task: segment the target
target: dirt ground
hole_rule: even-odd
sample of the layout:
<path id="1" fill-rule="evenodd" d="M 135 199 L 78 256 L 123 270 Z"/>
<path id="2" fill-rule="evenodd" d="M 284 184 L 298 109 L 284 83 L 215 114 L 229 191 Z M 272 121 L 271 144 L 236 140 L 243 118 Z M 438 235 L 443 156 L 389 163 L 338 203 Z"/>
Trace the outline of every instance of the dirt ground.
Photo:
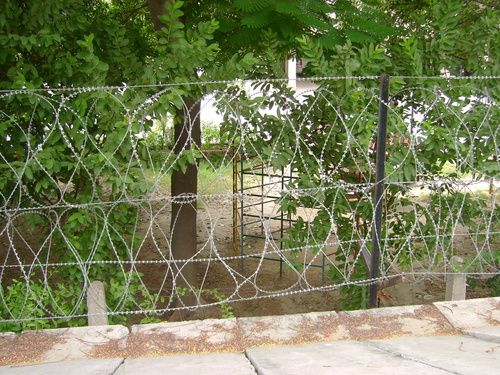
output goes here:
<path id="1" fill-rule="evenodd" d="M 280 277 L 280 262 L 250 257 L 243 260 L 231 260 L 223 262 L 203 262 L 198 264 L 198 288 L 202 290 L 215 290 L 234 300 L 250 299 L 256 296 L 263 296 L 263 298 L 230 303 L 235 316 L 253 316 L 274 315 L 312 311 L 338 310 L 338 291 L 298 293 L 272 298 L 265 298 L 276 292 L 293 292 L 304 287 L 296 273 L 284 264 Z M 233 241 L 232 202 L 227 202 L 221 207 L 220 202 L 213 202 L 206 205 L 198 211 L 198 235 L 197 242 L 200 250 L 197 258 L 207 258 L 230 257 L 240 254 L 239 244 L 234 248 Z M 156 221 L 157 228 L 151 231 L 140 252 L 139 259 L 159 259 L 159 248 L 153 242 L 165 244 L 166 240 L 158 227 L 170 228 L 170 208 L 166 207 Z M 156 285 L 165 278 L 166 266 L 158 266 L 154 269 L 150 268 L 144 274 L 143 279 L 148 286 Z M 313 268 L 307 272 L 306 283 L 313 287 L 326 286 L 330 284 L 326 276 L 323 281 L 320 268 Z M 246 254 L 260 253 L 264 248 L 264 241 L 257 239 L 247 239 L 243 247 Z M 204 318 L 221 316 L 220 309 L 205 309 L 194 316 Z M 146 219 L 141 230 L 146 231 L 150 223 Z M 205 302 L 215 302 L 209 295 Z M 268 257 L 278 258 L 277 254 L 272 254 Z M 253 228 L 258 234 L 259 228 Z M 151 240 L 154 235 L 155 241 Z"/>
<path id="2" fill-rule="evenodd" d="M 317 311 L 340 310 L 340 291 L 332 287 L 329 291 L 317 291 L 297 292 L 309 288 L 332 286 L 332 282 L 320 267 L 309 268 L 302 277 L 284 263 L 280 276 L 280 262 L 258 258 L 244 258 L 242 267 L 240 260 L 231 260 L 224 262 L 198 263 L 198 288 L 202 290 L 216 290 L 235 302 L 229 303 L 235 316 L 257 316 L 289 314 Z M 213 258 L 239 255 L 240 250 L 239 243 L 233 246 L 233 234 L 232 201 L 202 202 L 198 212 L 198 242 L 199 250 L 198 258 Z M 436 276 L 415 280 L 407 278 L 395 285 L 384 289 L 379 295 L 381 306 L 390 306 L 424 304 L 444 300 L 445 292 L 444 277 Z M 243 247 L 245 254 L 253 254 L 271 250 L 263 239 L 246 238 Z M 147 285 L 158 285 L 159 281 L 165 279 L 165 268 L 157 267 L 156 271 L 151 268 L 143 275 Z M 220 308 L 199 309 L 196 313 L 188 315 L 189 318 L 214 318 L 223 316 Z M 492 289 L 482 287 L 480 283 L 468 289 L 467 298 L 478 298 L 492 295 Z M 158 258 L 158 248 L 151 245 L 153 241 L 146 241 L 140 258 L 153 259 Z M 163 228 L 170 228 L 170 208 L 165 206 L 163 212 L 157 216 L 156 224 Z M 261 230 L 258 223 L 245 229 L 247 233 L 260 234 Z M 268 229 L 275 233 L 279 231 L 279 222 L 274 221 Z M 471 246 L 464 242 L 456 245 L 463 251 Z M 319 257 L 313 263 L 319 266 L 322 262 Z M 216 302 L 209 295 L 205 302 Z M 275 209 L 267 207 L 266 216 Z M 158 228 L 151 231 L 155 237 L 158 232 Z M 314 254 L 303 254 L 308 260 Z M 273 254 L 268 256 L 277 259 L 277 254 Z M 162 242 L 157 238 L 156 243 Z M 150 223 L 144 222 L 146 226 Z"/>

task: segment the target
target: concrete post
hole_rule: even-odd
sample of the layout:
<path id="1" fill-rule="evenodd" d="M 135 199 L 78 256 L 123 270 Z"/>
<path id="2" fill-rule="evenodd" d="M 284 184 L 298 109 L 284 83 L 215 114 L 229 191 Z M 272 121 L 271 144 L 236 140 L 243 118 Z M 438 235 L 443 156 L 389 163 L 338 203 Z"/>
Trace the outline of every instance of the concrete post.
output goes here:
<path id="1" fill-rule="evenodd" d="M 285 65 L 288 78 L 289 78 L 289 82 L 288 83 L 289 87 L 296 88 L 296 81 L 297 75 L 296 62 L 295 58 L 290 58 L 292 59 L 287 60 Z"/>
<path id="2" fill-rule="evenodd" d="M 446 301 L 461 300 L 466 300 L 466 274 L 460 274 L 448 273 L 446 276 L 446 284 L 445 299 Z M 456 269 L 460 269 L 464 262 L 462 258 L 457 256 L 453 256 L 450 260 L 450 267 L 449 267 L 452 272 Z"/>
<path id="3" fill-rule="evenodd" d="M 101 281 L 92 281 L 89 286 L 87 293 L 88 322 L 88 326 L 95 326 L 108 325 L 108 319 L 106 314 L 107 308 L 105 297 L 104 286 Z"/>

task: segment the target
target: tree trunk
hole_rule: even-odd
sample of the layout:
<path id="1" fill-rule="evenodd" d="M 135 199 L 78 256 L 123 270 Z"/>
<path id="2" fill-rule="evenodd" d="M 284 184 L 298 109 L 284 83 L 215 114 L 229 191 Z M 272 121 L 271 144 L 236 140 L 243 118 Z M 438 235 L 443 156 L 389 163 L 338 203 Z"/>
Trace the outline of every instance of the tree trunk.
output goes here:
<path id="1" fill-rule="evenodd" d="M 194 256 L 197 250 L 197 217 L 196 202 L 198 165 L 188 165 L 185 174 L 181 171 L 174 171 L 171 178 L 171 197 L 188 194 L 194 197 L 190 203 L 172 203 L 171 232 L 171 250 L 173 259 L 188 259 Z M 201 145 L 200 108 L 200 102 L 192 98 L 185 98 L 185 108 L 178 111 L 174 120 L 174 151 L 177 155 L 184 150 L 190 149 L 193 144 Z M 176 288 L 188 289 L 186 293 L 178 298 L 177 306 L 195 306 L 203 302 L 196 295 L 200 288 L 197 284 L 197 268 L 195 263 L 180 263 L 173 266 Z M 149 0 L 149 5 L 152 21 L 155 29 L 159 29 L 163 26 L 157 17 L 164 13 L 164 4 L 171 0 Z M 178 311 L 171 318 L 171 320 L 187 319 L 192 313 Z"/>
<path id="2" fill-rule="evenodd" d="M 188 259 L 194 256 L 197 250 L 197 214 L 196 203 L 198 166 L 189 164 L 185 173 L 176 170 L 172 173 L 171 182 L 171 197 L 178 197 L 182 195 L 191 195 L 190 203 L 172 203 L 171 234 L 171 250 L 173 259 Z M 193 143 L 197 145 L 201 145 L 201 132 L 199 112 L 201 104 L 188 97 L 185 101 L 188 113 L 179 112 L 175 119 L 174 138 L 175 144 L 174 151 L 177 155 L 184 150 L 190 149 Z M 183 263 L 174 265 L 174 269 L 177 274 L 176 287 L 187 288 L 189 292 L 182 297 L 182 302 L 186 305 L 195 305 L 199 303 L 194 293 L 199 287 L 197 283 L 197 271 L 195 263 Z"/>
<path id="3" fill-rule="evenodd" d="M 155 29 L 157 30 L 162 28 L 162 25 L 158 18 L 158 17 L 164 13 L 164 4 L 171 1 L 172 0 L 148 0 L 149 7 L 152 21 Z"/>

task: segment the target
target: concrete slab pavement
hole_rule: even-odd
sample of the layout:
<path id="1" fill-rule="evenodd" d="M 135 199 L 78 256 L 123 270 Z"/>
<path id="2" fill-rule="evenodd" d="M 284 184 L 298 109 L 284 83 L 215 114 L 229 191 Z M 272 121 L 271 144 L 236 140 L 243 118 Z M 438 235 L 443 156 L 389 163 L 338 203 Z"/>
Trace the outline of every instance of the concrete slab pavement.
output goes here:
<path id="1" fill-rule="evenodd" d="M 246 350 L 246 354 L 259 375 L 292 375 L 313 374 L 317 375 L 330 374 L 364 374 L 377 375 L 400 374 L 408 372 L 415 374 L 447 374 L 451 373 L 467 375 L 488 374 L 498 373 L 500 366 L 500 347 L 494 343 L 460 335 L 456 336 L 405 337 L 382 340 L 374 340 L 361 342 L 355 341 L 342 341 L 327 343 L 269 348 L 251 348 Z"/>
<path id="2" fill-rule="evenodd" d="M 424 364 L 431 367 L 445 370 L 452 373 L 466 375 L 489 374 L 495 374 L 500 372 L 500 346 L 492 342 L 485 341 L 463 336 L 445 336 L 443 337 L 405 337 L 388 340 L 384 340 L 372 341 L 368 343 L 379 349 L 383 350 L 390 355 L 396 355 L 408 360 Z"/>
<path id="3" fill-rule="evenodd" d="M 466 330 L 463 332 L 467 335 L 480 339 L 493 342 L 500 343 L 500 326 L 492 326 L 490 327 L 483 327 Z"/>
<path id="4" fill-rule="evenodd" d="M 306 374 L 325 375 L 337 374 L 354 375 L 366 374 L 375 375 L 401 374 L 405 373 L 420 374 L 433 374 L 440 375 L 449 374 L 444 370 L 436 368 L 418 362 L 404 359 L 399 356 L 391 354 L 365 343 L 354 341 L 337 342 L 270 348 L 255 348 L 247 349 L 246 354 L 259 375 L 302 375 Z"/>
<path id="5" fill-rule="evenodd" d="M 115 373 L 123 361 L 120 357 L 119 359 L 83 360 L 66 361 L 40 364 L 5 368 L 0 368 L 0 375 L 111 375 Z"/>
<path id="6" fill-rule="evenodd" d="M 216 375 L 255 375 L 255 370 L 243 353 L 217 353 L 215 354 L 185 355 L 179 355 L 153 358 L 131 359 L 127 359 L 113 375 L 136 375 L 146 371 L 148 375 L 162 375 L 166 374 L 173 375 L 205 374 Z"/>

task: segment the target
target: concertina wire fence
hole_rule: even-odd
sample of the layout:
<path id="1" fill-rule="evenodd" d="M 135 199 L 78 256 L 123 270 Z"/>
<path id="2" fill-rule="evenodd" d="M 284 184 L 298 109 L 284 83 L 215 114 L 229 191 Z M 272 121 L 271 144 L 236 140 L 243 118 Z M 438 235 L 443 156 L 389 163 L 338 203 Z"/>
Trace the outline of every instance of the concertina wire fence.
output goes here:
<path id="1" fill-rule="evenodd" d="M 377 273 L 370 269 L 373 236 L 376 142 L 380 100 L 379 77 L 321 77 L 292 81 L 278 79 L 146 85 L 137 86 L 2 90 L 0 96 L 0 306 L 2 330 L 87 323 L 86 295 L 91 280 L 102 280 L 106 287 L 106 313 L 113 322 L 125 322 L 129 316 L 167 317 L 172 312 L 244 301 L 355 286 L 349 293 L 402 276 L 411 281 L 461 272 L 477 278 L 498 275 L 499 254 L 498 161 L 498 77 L 391 77 L 389 101 L 381 103 L 388 111 L 381 231 L 375 242 L 381 247 Z M 182 209 L 197 213 L 195 251 L 179 257 L 171 245 L 182 246 L 183 239 L 173 240 L 182 223 Z M 177 176 L 190 167 L 198 170 L 198 192 L 171 196 L 169 179 L 176 169 Z M 213 137 L 218 146 L 198 145 L 193 130 L 201 117 L 202 133 L 220 129 Z M 269 260 L 278 260 L 284 277 L 270 284 L 263 272 L 278 272 L 278 264 Z M 182 122 L 184 136 L 176 144 L 173 129 L 174 118 Z M 453 255 L 464 259 L 458 266 L 450 264 Z"/>

